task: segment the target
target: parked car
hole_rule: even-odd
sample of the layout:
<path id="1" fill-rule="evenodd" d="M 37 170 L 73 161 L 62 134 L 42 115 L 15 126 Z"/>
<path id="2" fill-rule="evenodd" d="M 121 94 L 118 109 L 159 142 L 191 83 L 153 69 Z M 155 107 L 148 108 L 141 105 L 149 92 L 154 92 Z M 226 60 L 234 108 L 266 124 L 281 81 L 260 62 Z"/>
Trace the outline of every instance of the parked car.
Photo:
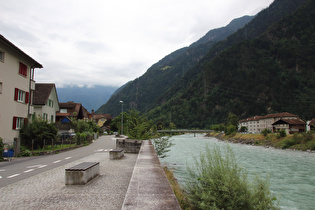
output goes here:
<path id="1" fill-rule="evenodd" d="M 61 139 L 73 139 L 71 138 L 75 137 L 75 133 L 65 132 L 64 132 L 60 134 Z"/>

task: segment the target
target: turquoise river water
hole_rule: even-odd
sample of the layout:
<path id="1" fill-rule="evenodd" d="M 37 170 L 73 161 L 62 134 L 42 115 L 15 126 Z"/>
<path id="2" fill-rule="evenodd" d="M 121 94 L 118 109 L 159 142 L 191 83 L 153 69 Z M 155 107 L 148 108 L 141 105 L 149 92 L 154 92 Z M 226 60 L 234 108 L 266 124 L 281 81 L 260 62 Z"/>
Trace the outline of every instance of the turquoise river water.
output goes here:
<path id="1" fill-rule="evenodd" d="M 284 150 L 239 144 L 227 143 L 211 137 L 205 137 L 201 135 L 186 134 L 172 137 L 172 141 L 175 145 L 170 148 L 172 150 L 167 153 L 168 157 L 160 159 L 162 165 L 164 165 L 173 170 L 175 176 L 178 180 L 180 185 L 184 185 L 185 181 L 185 177 L 188 165 L 192 166 L 194 163 L 194 157 L 198 157 L 205 150 L 206 144 L 210 147 L 216 144 L 219 148 L 229 145 L 232 149 L 239 165 L 247 170 L 249 178 L 253 178 L 256 174 L 261 178 L 270 177 L 270 189 L 280 202 L 281 209 L 315 209 L 315 153 L 302 152 L 298 151 Z"/>

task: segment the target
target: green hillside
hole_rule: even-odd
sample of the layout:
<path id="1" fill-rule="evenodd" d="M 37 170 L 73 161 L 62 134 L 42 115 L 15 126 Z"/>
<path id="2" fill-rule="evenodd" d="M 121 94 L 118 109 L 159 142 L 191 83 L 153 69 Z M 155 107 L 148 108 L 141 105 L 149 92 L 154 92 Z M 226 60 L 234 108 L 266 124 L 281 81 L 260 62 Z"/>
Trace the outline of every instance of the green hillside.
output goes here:
<path id="1" fill-rule="evenodd" d="M 167 122 L 171 121 L 179 127 L 197 127 L 202 128 L 214 123 L 224 122 L 228 114 L 232 112 L 241 118 L 251 116 L 285 111 L 300 115 L 303 119 L 309 119 L 315 117 L 315 34 L 314 26 L 315 14 L 315 1 L 307 1 L 297 10 L 295 9 L 302 1 L 283 1 L 277 0 L 267 9 L 258 14 L 255 19 L 241 30 L 231 36 L 226 40 L 213 47 L 202 61 L 174 84 L 175 85 L 161 96 L 159 106 L 149 112 L 148 117 L 158 122 Z M 187 88 L 179 88 L 185 84 Z M 268 22 L 268 27 L 262 23 Z"/>
<path id="2" fill-rule="evenodd" d="M 188 71 L 194 67 L 207 53 L 212 46 L 222 40 L 223 40 L 229 35 L 233 33 L 250 21 L 254 17 L 248 16 L 247 16 L 233 20 L 228 26 L 209 31 L 206 35 L 199 40 L 188 47 L 185 47 L 174 52 L 168 55 L 148 69 L 146 73 L 140 77 L 126 84 L 115 92 L 107 103 L 100 107 L 96 112 L 99 113 L 109 113 L 116 117 L 120 112 L 119 100 L 123 100 L 125 105 L 126 110 L 132 109 L 136 109 L 142 112 L 147 111 L 156 106 L 156 101 L 166 90 L 172 86 L 175 81 L 183 76 Z"/>

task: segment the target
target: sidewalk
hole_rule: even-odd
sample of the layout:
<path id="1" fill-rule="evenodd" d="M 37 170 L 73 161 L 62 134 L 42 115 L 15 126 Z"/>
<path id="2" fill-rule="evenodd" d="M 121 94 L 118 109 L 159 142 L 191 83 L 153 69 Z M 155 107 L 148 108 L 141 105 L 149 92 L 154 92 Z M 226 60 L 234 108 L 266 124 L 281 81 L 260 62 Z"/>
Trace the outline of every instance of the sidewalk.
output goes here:
<path id="1" fill-rule="evenodd" d="M 7 209 L 116 209 L 114 210 L 121 209 L 124 200 L 137 158 L 138 154 L 125 154 L 125 157 L 119 160 L 109 160 L 109 152 L 104 152 L 100 153 L 96 153 L 85 158 L 48 171 L 34 176 L 30 178 L 15 183 L 2 188 L 0 192 L 0 207 L 2 210 Z M 65 168 L 70 167 L 82 162 L 100 162 L 100 175 L 84 186 L 65 186 Z"/>

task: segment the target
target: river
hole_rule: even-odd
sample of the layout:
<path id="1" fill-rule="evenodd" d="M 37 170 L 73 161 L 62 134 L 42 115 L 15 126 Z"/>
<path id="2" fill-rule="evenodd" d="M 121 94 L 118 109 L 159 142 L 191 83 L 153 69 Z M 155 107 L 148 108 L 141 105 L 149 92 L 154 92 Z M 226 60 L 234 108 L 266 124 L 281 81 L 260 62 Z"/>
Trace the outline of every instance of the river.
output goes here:
<path id="1" fill-rule="evenodd" d="M 298 151 L 284 150 L 239 144 L 229 143 L 224 142 L 211 137 L 205 137 L 201 135 L 186 134 L 172 137 L 172 141 L 175 145 L 171 147 L 167 157 L 160 159 L 162 165 L 165 165 L 172 170 L 180 185 L 184 185 L 184 181 L 187 169 L 187 165 L 194 165 L 194 157 L 198 157 L 201 152 L 205 151 L 206 145 L 210 147 L 216 144 L 219 148 L 229 145 L 232 149 L 239 165 L 247 170 L 250 179 L 257 175 L 261 178 L 266 178 L 268 175 L 270 179 L 270 189 L 280 202 L 281 209 L 315 209 L 315 153 L 311 153 Z"/>

